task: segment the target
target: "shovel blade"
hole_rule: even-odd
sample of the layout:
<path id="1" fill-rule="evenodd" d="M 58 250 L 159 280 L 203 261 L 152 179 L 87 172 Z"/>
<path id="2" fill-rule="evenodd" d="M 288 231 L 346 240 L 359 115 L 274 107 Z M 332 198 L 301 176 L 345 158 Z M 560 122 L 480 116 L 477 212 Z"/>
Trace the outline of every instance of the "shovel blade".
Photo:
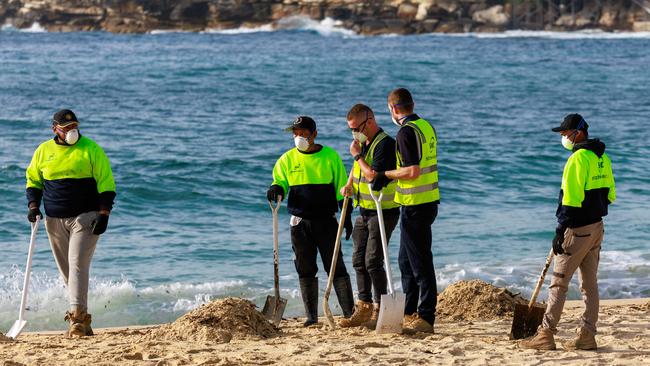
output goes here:
<path id="1" fill-rule="evenodd" d="M 6 334 L 7 337 L 11 338 L 16 339 L 17 337 L 22 331 L 26 324 L 26 320 L 16 320 L 12 327 L 10 329 Z"/>
<path id="2" fill-rule="evenodd" d="M 526 338 L 532 336 L 536 333 L 538 327 L 541 325 L 545 311 L 545 307 L 535 305 L 529 310 L 528 304 L 516 304 L 515 306 L 512 326 L 509 339 L 514 340 Z"/>
<path id="3" fill-rule="evenodd" d="M 287 304 L 287 300 L 281 297 L 276 310 L 276 301 L 275 296 L 268 295 L 266 300 L 262 313 L 265 318 L 271 322 L 276 325 L 280 323 L 283 314 Z"/>
<path id="4" fill-rule="evenodd" d="M 405 295 L 403 294 L 395 293 L 393 296 L 389 295 L 381 295 L 381 301 L 380 310 L 376 327 L 376 333 L 379 334 L 395 333 L 399 334 L 402 333 L 402 323 L 404 315 L 405 299 Z"/>

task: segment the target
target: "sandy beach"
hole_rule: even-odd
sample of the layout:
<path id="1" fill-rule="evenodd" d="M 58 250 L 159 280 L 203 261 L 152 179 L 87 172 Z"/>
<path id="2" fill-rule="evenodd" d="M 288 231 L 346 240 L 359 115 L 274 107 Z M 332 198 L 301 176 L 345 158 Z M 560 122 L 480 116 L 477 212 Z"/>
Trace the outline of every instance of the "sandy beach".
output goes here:
<path id="1" fill-rule="evenodd" d="M 441 319 L 436 324 L 435 334 L 393 335 L 377 335 L 369 329 L 360 328 L 328 330 L 322 319 L 318 326 L 303 328 L 301 319 L 289 319 L 281 322 L 279 334 L 266 338 L 256 336 L 246 337 L 235 337 L 229 341 L 182 341 L 165 339 L 163 326 L 96 329 L 96 336 L 75 340 L 67 339 L 57 332 L 23 333 L 16 342 L 0 343 L 0 365 L 8 366 L 27 365 L 234 365 L 298 364 L 303 365 L 354 365 L 358 364 L 391 365 L 431 364 L 488 365 L 502 364 L 535 365 L 548 363 L 572 365 L 598 364 L 611 365 L 641 365 L 650 363 L 650 299 L 633 299 L 629 300 L 605 300 L 601 302 L 598 341 L 599 351 L 565 351 L 560 343 L 573 336 L 582 307 L 581 301 L 568 301 L 556 340 L 559 350 L 546 352 L 518 349 L 516 341 L 509 341 L 508 336 L 512 320 L 506 317 L 489 321 L 456 321 Z"/>

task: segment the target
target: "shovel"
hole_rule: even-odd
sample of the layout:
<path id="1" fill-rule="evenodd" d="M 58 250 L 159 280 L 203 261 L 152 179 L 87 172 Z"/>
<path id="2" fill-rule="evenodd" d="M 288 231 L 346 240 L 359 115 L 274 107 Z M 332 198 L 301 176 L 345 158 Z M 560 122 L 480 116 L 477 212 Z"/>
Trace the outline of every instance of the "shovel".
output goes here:
<path id="1" fill-rule="evenodd" d="M 547 272 L 554 254 L 552 248 L 547 257 L 546 262 L 535 289 L 528 305 L 522 304 L 515 304 L 513 320 L 510 336 L 511 340 L 521 339 L 529 337 L 535 334 L 539 326 L 542 322 L 543 316 L 545 312 L 545 307 L 536 305 L 536 300 L 542 286 Z"/>
<path id="2" fill-rule="evenodd" d="M 341 237 L 345 222 L 345 218 L 347 213 L 349 197 L 346 195 L 344 199 L 336 237 L 334 251 L 329 273 L 328 281 L 325 292 L 323 302 L 323 310 L 330 328 L 334 330 L 336 326 L 329 305 L 329 297 L 333 283 L 338 256 L 340 249 Z"/>
<path id="3" fill-rule="evenodd" d="M 267 320 L 271 320 L 273 324 L 277 326 L 280 322 L 288 301 L 280 297 L 279 282 L 279 251 L 278 228 L 278 213 L 282 197 L 278 197 L 277 201 L 277 205 L 274 206 L 272 202 L 268 202 L 273 212 L 273 227 L 274 261 L 274 284 L 275 296 L 268 295 L 262 313 Z"/>
<path id="4" fill-rule="evenodd" d="M 396 293 L 393 286 L 392 279 L 392 273 L 388 254 L 387 241 L 384 223 L 383 214 L 381 207 L 381 201 L 383 197 L 383 192 L 380 192 L 378 197 L 374 194 L 372 188 L 369 187 L 370 194 L 376 206 L 385 265 L 388 288 L 388 294 L 381 295 L 381 299 L 380 310 L 376 327 L 376 334 L 397 333 L 402 333 L 402 323 L 404 314 L 405 302 L 405 295 L 401 293 Z"/>
<path id="5" fill-rule="evenodd" d="M 31 237 L 29 247 L 23 287 L 18 319 L 6 334 L 6 336 L 11 338 L 16 339 L 26 325 L 26 320 L 24 320 L 24 315 L 27 299 L 28 290 L 31 271 L 32 260 L 36 236 L 41 217 L 37 216 L 35 221 L 32 225 Z"/>

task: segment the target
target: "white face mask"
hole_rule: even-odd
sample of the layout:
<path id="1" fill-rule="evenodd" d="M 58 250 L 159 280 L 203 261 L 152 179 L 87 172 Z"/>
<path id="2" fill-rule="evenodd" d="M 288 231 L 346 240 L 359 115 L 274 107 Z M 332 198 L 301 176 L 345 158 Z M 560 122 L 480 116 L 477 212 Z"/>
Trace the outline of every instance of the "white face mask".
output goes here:
<path id="1" fill-rule="evenodd" d="M 570 151 L 572 151 L 574 147 L 574 143 L 570 140 L 568 136 L 562 136 L 562 146 L 566 149 Z"/>
<path id="2" fill-rule="evenodd" d="M 365 143 L 367 140 L 367 136 L 361 132 L 352 131 L 352 138 L 360 143 Z"/>
<path id="3" fill-rule="evenodd" d="M 77 128 L 71 130 L 66 133 L 64 141 L 69 145 L 74 145 L 79 139 L 79 132 Z"/>
<path id="4" fill-rule="evenodd" d="M 308 150 L 310 145 L 308 139 L 304 137 L 300 136 L 295 136 L 294 138 L 294 142 L 297 149 L 303 152 Z"/>

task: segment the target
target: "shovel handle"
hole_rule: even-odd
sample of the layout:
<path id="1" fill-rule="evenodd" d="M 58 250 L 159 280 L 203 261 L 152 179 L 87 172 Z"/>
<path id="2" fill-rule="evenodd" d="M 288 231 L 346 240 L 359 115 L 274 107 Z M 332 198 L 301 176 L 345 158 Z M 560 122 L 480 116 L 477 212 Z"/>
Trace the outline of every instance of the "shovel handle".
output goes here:
<path id="1" fill-rule="evenodd" d="M 24 314 L 27 301 L 27 297 L 30 279 L 31 270 L 32 264 L 32 260 L 35 244 L 36 236 L 40 222 L 41 217 L 37 216 L 35 222 L 31 226 L 32 228 L 27 260 L 22 294 L 18 320 L 23 322 L 24 318 Z"/>
<path id="2" fill-rule="evenodd" d="M 329 305 L 329 297 L 333 283 L 338 256 L 340 249 L 342 232 L 344 227 L 348 206 L 349 197 L 344 195 L 344 199 L 335 242 L 334 251 L 332 258 L 329 274 L 328 281 L 325 292 L 323 302 L 323 309 L 329 326 L 333 329 L 335 328 L 335 324 Z"/>
<path id="3" fill-rule="evenodd" d="M 387 278 L 388 289 L 388 293 L 390 296 L 394 296 L 394 288 L 392 280 L 392 272 L 388 255 L 387 240 L 383 216 L 383 211 L 381 207 L 381 201 L 383 197 L 383 190 L 379 192 L 379 196 L 375 195 L 370 184 L 368 184 L 370 194 L 374 202 L 375 202 L 378 219 L 381 240 L 386 272 Z"/>
<path id="4" fill-rule="evenodd" d="M 278 213 L 281 204 L 282 196 L 278 196 L 277 199 L 276 205 L 269 201 L 269 204 L 272 210 L 273 214 L 273 234 L 274 256 L 274 281 L 275 303 L 273 314 L 275 319 L 276 313 L 280 306 L 279 276 L 279 254 Z"/>
<path id="5" fill-rule="evenodd" d="M 536 286 L 530 300 L 528 306 L 529 312 L 535 303 L 538 295 L 542 286 L 544 282 L 545 277 L 549 268 L 554 255 L 553 249 L 551 249 L 547 257 L 546 262 Z"/>

